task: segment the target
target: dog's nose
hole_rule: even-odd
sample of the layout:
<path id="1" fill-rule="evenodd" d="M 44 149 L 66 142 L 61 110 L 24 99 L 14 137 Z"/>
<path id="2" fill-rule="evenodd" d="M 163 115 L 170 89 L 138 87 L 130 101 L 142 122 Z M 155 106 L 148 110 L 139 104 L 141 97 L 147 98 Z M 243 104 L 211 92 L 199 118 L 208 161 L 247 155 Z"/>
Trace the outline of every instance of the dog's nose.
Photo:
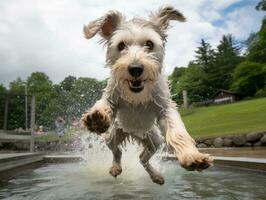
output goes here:
<path id="1" fill-rule="evenodd" d="M 139 77 L 143 72 L 143 65 L 137 64 L 132 64 L 128 66 L 128 70 L 131 76 L 133 76 L 135 78 Z"/>

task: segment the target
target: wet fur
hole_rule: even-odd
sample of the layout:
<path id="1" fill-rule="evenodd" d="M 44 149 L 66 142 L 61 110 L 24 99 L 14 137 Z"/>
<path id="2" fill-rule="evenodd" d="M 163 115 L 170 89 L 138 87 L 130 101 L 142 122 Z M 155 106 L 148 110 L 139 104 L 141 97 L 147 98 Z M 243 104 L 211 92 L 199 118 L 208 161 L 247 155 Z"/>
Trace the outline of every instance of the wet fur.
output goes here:
<path id="1" fill-rule="evenodd" d="M 82 120 L 83 124 L 91 131 L 100 134 L 106 131 L 106 144 L 114 154 L 113 164 L 110 170 L 110 174 L 115 177 L 119 175 L 122 171 L 121 164 L 121 158 L 122 154 L 120 146 L 129 135 L 140 141 L 144 148 L 140 156 L 140 161 L 150 176 L 153 182 L 160 184 L 165 183 L 162 175 L 158 172 L 149 164 L 149 160 L 156 151 L 162 142 L 161 134 L 165 135 L 166 142 L 174 151 L 182 167 L 191 170 L 196 170 L 200 171 L 209 167 L 212 163 L 212 158 L 207 154 L 200 153 L 195 146 L 195 142 L 188 133 L 177 110 L 175 103 L 172 101 L 168 84 L 167 79 L 162 73 L 165 45 L 167 36 L 166 31 L 171 20 L 185 21 L 185 17 L 178 11 L 171 7 L 163 7 L 156 12 L 151 14 L 149 20 L 139 19 L 133 19 L 127 22 L 123 15 L 116 11 L 110 11 L 104 16 L 93 21 L 84 27 L 84 35 L 88 39 L 99 33 L 102 37 L 107 47 L 106 63 L 111 69 L 111 74 L 101 99 L 83 115 Z M 135 93 L 130 90 L 128 83 L 132 78 L 128 71 L 128 66 L 133 63 L 143 64 L 144 70 L 139 80 L 144 81 L 144 88 L 141 92 Z M 147 40 L 154 42 L 154 47 L 151 52 L 144 46 Z M 118 51 L 117 46 L 122 40 L 127 46 L 126 50 Z"/>

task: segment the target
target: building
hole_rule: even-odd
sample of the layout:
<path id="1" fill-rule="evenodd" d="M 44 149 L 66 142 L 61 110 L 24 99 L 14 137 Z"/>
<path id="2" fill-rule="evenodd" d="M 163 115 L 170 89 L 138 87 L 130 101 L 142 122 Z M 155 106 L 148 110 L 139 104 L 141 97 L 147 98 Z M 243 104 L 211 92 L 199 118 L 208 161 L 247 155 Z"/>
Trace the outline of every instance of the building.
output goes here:
<path id="1" fill-rule="evenodd" d="M 213 105 L 214 104 L 231 103 L 232 103 L 238 100 L 238 96 L 237 93 L 236 93 L 226 90 L 221 89 L 219 90 L 211 97 Z"/>

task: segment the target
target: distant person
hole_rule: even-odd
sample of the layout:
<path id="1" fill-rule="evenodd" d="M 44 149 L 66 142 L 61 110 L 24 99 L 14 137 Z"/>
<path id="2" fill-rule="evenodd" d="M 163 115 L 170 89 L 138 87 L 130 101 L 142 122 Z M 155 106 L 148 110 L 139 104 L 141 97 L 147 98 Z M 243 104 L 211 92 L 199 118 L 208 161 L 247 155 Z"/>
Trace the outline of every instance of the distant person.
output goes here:
<path id="1" fill-rule="evenodd" d="M 65 121 L 62 117 L 58 117 L 55 122 L 55 130 L 59 137 L 62 137 L 64 135 L 65 131 Z"/>
<path id="2" fill-rule="evenodd" d="M 79 127 L 79 121 L 78 120 L 74 120 L 72 123 L 72 128 L 74 129 L 78 129 Z"/>
<path id="3" fill-rule="evenodd" d="M 41 124 L 41 126 L 39 126 L 38 130 L 34 133 L 37 135 L 43 135 L 44 133 L 43 128 L 44 128 Z"/>

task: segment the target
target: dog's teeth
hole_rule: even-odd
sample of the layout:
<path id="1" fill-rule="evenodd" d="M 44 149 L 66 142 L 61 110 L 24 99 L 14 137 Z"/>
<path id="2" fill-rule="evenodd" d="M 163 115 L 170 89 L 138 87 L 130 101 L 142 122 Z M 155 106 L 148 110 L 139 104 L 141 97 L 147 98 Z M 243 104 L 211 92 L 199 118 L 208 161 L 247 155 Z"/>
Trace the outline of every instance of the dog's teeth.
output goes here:
<path id="1" fill-rule="evenodd" d="M 144 81 L 141 81 L 139 85 L 138 86 L 134 85 L 134 82 L 130 81 L 129 82 L 130 87 L 135 88 L 140 88 L 144 86 Z"/>

